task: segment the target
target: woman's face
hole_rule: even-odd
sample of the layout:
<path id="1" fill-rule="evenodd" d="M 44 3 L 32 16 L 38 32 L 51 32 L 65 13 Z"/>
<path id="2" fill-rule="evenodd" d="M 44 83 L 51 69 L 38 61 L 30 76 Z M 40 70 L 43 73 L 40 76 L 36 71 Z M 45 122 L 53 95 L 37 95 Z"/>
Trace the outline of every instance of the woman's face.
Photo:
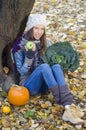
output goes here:
<path id="1" fill-rule="evenodd" d="M 43 25 L 36 25 L 35 27 L 34 25 L 33 32 L 33 37 L 37 40 L 39 40 L 41 38 L 44 33 L 45 28 L 44 27 Z"/>

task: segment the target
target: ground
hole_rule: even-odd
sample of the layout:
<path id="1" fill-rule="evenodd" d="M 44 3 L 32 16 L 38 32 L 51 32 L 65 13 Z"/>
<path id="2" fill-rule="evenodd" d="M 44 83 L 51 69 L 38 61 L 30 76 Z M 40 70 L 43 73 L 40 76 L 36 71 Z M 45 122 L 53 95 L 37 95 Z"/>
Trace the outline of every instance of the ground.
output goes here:
<path id="1" fill-rule="evenodd" d="M 21 107 L 17 107 L 10 104 L 7 97 L 7 93 L 1 90 L 0 88 L 0 108 L 1 106 L 0 113 L 0 128 L 3 130 L 75 130 L 79 129 L 84 130 L 86 129 L 86 10 L 85 8 L 86 4 L 86 0 L 50 0 L 36 0 L 33 8 L 31 13 L 35 13 L 35 12 L 39 13 L 43 13 L 47 18 L 48 27 L 46 28 L 48 40 L 49 38 L 52 42 L 52 44 L 58 41 L 70 41 L 70 42 L 75 49 L 79 52 L 80 56 L 80 66 L 75 72 L 71 73 L 72 72 L 65 73 L 65 78 L 72 93 L 74 98 L 74 102 L 76 105 L 81 107 L 85 114 L 83 118 L 84 122 L 85 120 L 85 124 L 83 127 L 79 126 L 72 125 L 71 123 L 62 121 L 61 116 L 62 118 L 63 111 L 64 109 L 56 104 L 55 105 L 54 99 L 51 93 L 49 92 L 45 95 L 39 95 L 35 97 L 30 97 L 30 101 L 25 105 Z M 2 107 L 4 106 L 7 105 L 11 108 L 11 112 L 8 114 L 4 114 L 2 111 Z"/>

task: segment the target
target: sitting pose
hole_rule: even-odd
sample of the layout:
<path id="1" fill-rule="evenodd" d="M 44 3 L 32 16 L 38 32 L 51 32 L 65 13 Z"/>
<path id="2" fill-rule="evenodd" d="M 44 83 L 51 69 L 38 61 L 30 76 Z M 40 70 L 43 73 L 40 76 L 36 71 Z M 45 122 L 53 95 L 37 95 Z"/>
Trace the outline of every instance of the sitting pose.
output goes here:
<path id="1" fill-rule="evenodd" d="M 51 91 L 55 99 L 57 104 L 63 105 L 63 106 L 65 109 L 62 119 L 66 121 L 69 121 L 74 124 L 82 124 L 85 122 L 80 118 L 83 116 L 83 112 L 76 107 L 73 103 L 72 95 L 71 94 L 69 90 L 66 82 L 64 76 L 63 72 L 60 65 L 59 64 L 55 64 L 52 66 L 51 66 L 48 64 L 43 62 L 41 58 L 45 51 L 45 49 L 51 45 L 50 41 L 46 40 L 46 35 L 45 31 L 46 25 L 46 20 L 44 16 L 40 14 L 32 14 L 34 15 L 30 15 L 27 22 L 26 28 L 23 35 L 22 36 L 17 42 L 17 45 L 14 44 L 14 45 L 11 52 L 12 52 L 15 64 L 16 64 L 17 71 L 19 72 L 20 76 L 20 80 L 19 85 L 23 85 L 24 86 L 29 90 L 31 95 L 43 94 L 49 90 Z"/>

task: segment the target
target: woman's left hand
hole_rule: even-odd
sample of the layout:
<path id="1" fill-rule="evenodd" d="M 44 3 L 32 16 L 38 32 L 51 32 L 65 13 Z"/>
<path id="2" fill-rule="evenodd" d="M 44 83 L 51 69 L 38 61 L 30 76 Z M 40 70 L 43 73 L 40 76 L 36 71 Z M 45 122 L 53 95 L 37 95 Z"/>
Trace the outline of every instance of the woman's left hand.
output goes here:
<path id="1" fill-rule="evenodd" d="M 28 51 L 29 50 L 36 51 L 36 46 L 34 42 L 32 42 L 30 46 L 28 42 L 25 46 L 25 50 Z"/>

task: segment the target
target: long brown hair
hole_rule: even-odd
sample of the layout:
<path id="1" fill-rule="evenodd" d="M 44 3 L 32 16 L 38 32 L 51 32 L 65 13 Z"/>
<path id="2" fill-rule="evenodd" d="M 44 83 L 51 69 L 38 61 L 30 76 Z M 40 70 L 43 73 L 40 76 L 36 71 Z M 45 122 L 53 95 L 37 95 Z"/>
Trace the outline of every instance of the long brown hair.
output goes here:
<path id="1" fill-rule="evenodd" d="M 40 51 L 40 55 L 43 55 L 45 51 L 46 47 L 46 43 L 47 45 L 46 40 L 46 33 L 44 29 L 44 33 L 40 39 L 40 44 L 41 48 Z M 33 27 L 32 29 L 28 31 L 25 33 L 25 37 L 26 39 L 31 41 L 35 40 L 33 36 Z"/>

